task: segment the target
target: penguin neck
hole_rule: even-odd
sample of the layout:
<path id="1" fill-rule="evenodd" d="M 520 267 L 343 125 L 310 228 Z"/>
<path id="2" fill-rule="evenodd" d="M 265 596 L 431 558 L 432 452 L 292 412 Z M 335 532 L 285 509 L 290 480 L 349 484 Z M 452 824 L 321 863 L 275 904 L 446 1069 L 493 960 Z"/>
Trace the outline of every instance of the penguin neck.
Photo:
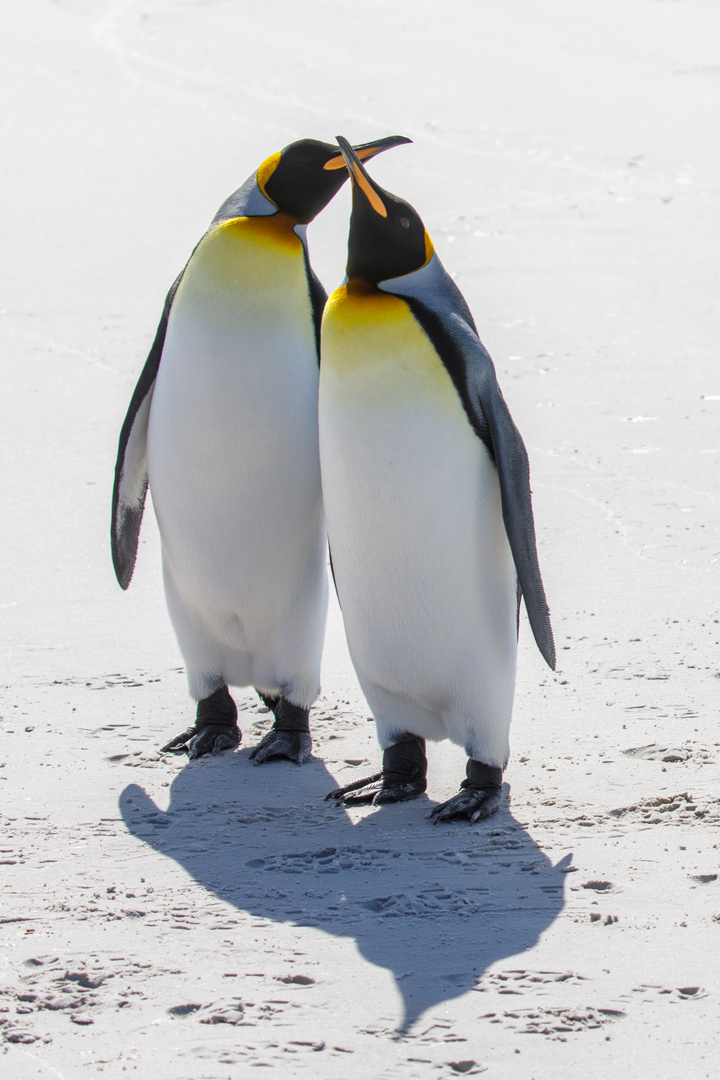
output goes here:
<path id="1" fill-rule="evenodd" d="M 371 310 L 376 313 L 373 317 L 377 318 L 377 313 L 394 309 L 399 303 L 405 308 L 405 303 L 392 295 L 381 291 L 376 284 L 371 282 L 364 278 L 354 277 L 344 283 L 333 292 L 329 298 L 326 306 L 324 318 L 331 313 L 336 313 L 341 308 L 345 311 Z"/>
<path id="2" fill-rule="evenodd" d="M 361 277 L 353 277 L 348 280 L 345 286 L 346 292 L 349 297 L 363 297 L 374 296 L 378 294 L 379 290 L 377 285 Z"/>

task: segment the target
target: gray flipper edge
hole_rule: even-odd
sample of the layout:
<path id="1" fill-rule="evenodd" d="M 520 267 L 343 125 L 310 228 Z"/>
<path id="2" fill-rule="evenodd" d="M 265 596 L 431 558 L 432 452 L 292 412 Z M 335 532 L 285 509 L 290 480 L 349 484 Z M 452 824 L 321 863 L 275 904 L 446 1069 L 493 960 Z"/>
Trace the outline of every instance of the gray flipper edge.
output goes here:
<path id="1" fill-rule="evenodd" d="M 550 668 L 554 671 L 556 663 L 555 647 L 548 605 L 540 572 L 533 515 L 528 456 L 523 440 L 513 420 L 498 384 L 492 361 L 479 339 L 466 325 L 461 324 L 456 338 L 465 358 L 468 405 L 487 422 L 500 484 L 504 522 L 530 623 L 538 648 Z"/>
<path id="2" fill-rule="evenodd" d="M 460 294 L 437 260 L 433 259 L 434 265 L 417 274 L 381 283 L 383 290 L 403 297 L 433 344 L 454 382 L 472 427 L 488 448 L 498 471 L 501 493 L 503 518 L 528 616 L 535 640 L 542 655 L 551 669 L 555 669 L 555 648 L 548 607 L 538 561 L 527 453 L 521 436 L 513 421 L 498 384 L 493 363 L 467 316 L 466 303 L 459 304 L 457 298 Z M 441 278 L 448 278 L 441 297 L 436 290 Z M 421 284 L 420 275 L 426 278 Z"/>

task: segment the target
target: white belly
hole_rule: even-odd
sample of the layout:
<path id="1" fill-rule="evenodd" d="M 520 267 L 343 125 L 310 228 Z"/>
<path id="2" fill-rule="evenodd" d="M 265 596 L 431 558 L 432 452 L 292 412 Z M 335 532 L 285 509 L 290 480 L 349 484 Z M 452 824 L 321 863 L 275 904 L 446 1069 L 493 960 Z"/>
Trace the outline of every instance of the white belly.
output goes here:
<path id="1" fill-rule="evenodd" d="M 513 695 L 516 649 L 516 574 L 503 523 L 497 473 L 488 453 L 471 428 L 449 376 L 402 301 L 392 300 L 395 305 L 374 337 L 367 311 L 336 312 L 331 306 L 324 321 L 320 399 L 320 441 L 324 496 L 331 550 L 351 656 L 383 736 L 400 727 L 433 739 L 446 736 L 479 752 L 492 735 L 500 731 L 500 744 L 506 744 Z M 492 757 L 507 757 L 502 747 Z"/>
<path id="2" fill-rule="evenodd" d="M 189 669 L 212 667 L 216 653 L 226 682 L 254 682 L 265 690 L 305 677 L 279 668 L 313 668 L 306 681 L 317 683 L 326 597 L 324 534 L 317 435 L 318 368 L 302 253 L 295 259 L 272 251 L 261 254 L 268 281 L 257 272 L 249 282 L 217 277 L 217 251 L 212 263 L 194 256 L 175 297 L 151 407 L 148 435 L 148 470 L 150 487 L 161 534 L 165 577 L 170 612 Z"/>

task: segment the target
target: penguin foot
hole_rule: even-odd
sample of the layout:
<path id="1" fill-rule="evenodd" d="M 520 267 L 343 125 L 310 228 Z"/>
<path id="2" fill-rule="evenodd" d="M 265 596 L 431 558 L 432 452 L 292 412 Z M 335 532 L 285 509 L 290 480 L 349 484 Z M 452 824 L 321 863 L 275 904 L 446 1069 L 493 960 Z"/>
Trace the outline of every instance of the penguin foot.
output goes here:
<path id="1" fill-rule="evenodd" d="M 383 773 L 378 773 L 354 782 L 340 788 L 334 789 L 325 796 L 325 801 L 334 800 L 345 805 L 358 805 L 372 802 L 375 796 L 380 790 Z"/>
<path id="2" fill-rule="evenodd" d="M 434 824 L 450 821 L 458 817 L 466 817 L 473 823 L 489 817 L 499 809 L 502 799 L 502 769 L 469 759 L 467 765 L 467 777 L 461 785 L 462 789 L 456 796 L 434 808 L 427 816 Z"/>
<path id="3" fill-rule="evenodd" d="M 383 752 L 383 772 L 334 790 L 325 797 L 326 801 L 332 799 L 344 805 L 361 805 L 365 804 L 382 805 L 413 800 L 423 794 L 426 789 L 427 763 L 424 740 L 409 733 Z"/>
<path id="4" fill-rule="evenodd" d="M 346 806 L 370 804 L 375 805 L 381 805 L 409 801 L 422 795 L 426 789 L 426 782 L 416 783 L 412 781 L 393 783 L 386 778 L 382 772 L 355 783 L 332 791 L 325 796 L 326 801 L 332 799 Z"/>
<path id="5" fill-rule="evenodd" d="M 267 699 L 261 695 L 268 706 L 275 714 L 275 722 L 271 730 L 251 752 L 249 756 L 257 767 L 274 758 L 284 758 L 302 765 L 310 758 L 312 751 L 312 741 L 309 729 L 309 710 L 292 704 L 283 697 L 275 701 L 274 708 L 271 702 L 275 699 Z"/>
<path id="6" fill-rule="evenodd" d="M 302 765 L 310 758 L 312 751 L 312 741 L 309 732 L 289 732 L 277 731 L 272 729 L 252 751 L 249 756 L 256 766 L 261 765 L 274 758 L 285 758 Z"/>
<path id="7" fill-rule="evenodd" d="M 218 754 L 227 749 L 235 749 L 241 741 L 241 734 L 237 724 L 237 708 L 225 685 L 207 698 L 198 702 L 195 725 L 178 734 L 161 747 L 161 752 L 187 752 L 191 760 L 209 754 Z"/>

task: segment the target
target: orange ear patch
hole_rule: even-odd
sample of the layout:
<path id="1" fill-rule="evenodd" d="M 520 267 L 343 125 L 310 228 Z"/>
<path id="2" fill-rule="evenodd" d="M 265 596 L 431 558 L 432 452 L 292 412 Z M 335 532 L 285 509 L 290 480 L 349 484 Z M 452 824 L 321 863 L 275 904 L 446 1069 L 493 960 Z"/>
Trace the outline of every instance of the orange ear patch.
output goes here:
<path id="1" fill-rule="evenodd" d="M 277 152 L 265 160 L 258 168 L 256 176 L 258 185 L 263 194 L 269 199 L 269 197 L 264 187 L 276 169 L 281 157 L 281 152 Z"/>

